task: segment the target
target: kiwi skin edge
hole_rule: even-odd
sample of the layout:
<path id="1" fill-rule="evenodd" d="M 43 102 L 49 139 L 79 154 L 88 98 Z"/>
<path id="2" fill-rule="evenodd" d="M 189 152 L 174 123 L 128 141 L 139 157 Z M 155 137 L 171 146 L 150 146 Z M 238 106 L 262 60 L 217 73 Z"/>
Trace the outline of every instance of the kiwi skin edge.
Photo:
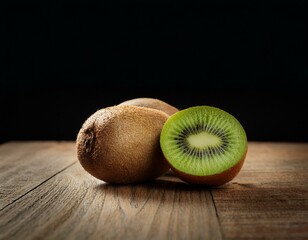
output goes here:
<path id="1" fill-rule="evenodd" d="M 156 98 L 143 97 L 139 98 L 136 98 L 124 101 L 118 105 L 130 105 L 143 107 L 155 109 L 159 110 L 164 112 L 170 116 L 179 111 L 177 108 L 161 100 Z"/>
<path id="2" fill-rule="evenodd" d="M 201 185 L 211 187 L 217 187 L 222 185 L 232 180 L 240 171 L 244 163 L 246 156 L 248 148 L 248 145 L 242 158 L 237 164 L 223 172 L 218 174 L 211 175 L 205 176 L 201 176 L 191 175 L 183 172 L 176 169 L 170 164 L 169 163 L 170 167 L 179 178 L 184 181 L 191 184 Z"/>

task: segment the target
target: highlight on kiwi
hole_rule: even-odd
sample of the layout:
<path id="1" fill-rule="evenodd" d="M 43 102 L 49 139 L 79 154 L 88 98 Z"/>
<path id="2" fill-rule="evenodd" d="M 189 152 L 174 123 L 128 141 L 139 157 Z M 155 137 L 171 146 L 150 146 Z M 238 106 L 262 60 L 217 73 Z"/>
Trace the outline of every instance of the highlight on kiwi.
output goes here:
<path id="1" fill-rule="evenodd" d="M 170 116 L 179 111 L 179 109 L 160 99 L 155 98 L 143 97 L 139 97 L 141 98 L 136 98 L 127 100 L 119 104 L 120 105 L 130 105 L 144 107 L 156 109 L 164 112 Z"/>
<path id="2" fill-rule="evenodd" d="M 230 114 L 218 108 L 207 106 L 194 106 L 177 112 L 170 117 L 165 123 L 162 130 L 160 138 L 160 144 L 164 155 L 169 163 L 171 168 L 179 178 L 188 183 L 199 184 L 216 187 L 224 184 L 232 180 L 238 174 L 242 167 L 246 156 L 248 144 L 247 143 L 247 137 L 244 129 L 238 120 Z"/>

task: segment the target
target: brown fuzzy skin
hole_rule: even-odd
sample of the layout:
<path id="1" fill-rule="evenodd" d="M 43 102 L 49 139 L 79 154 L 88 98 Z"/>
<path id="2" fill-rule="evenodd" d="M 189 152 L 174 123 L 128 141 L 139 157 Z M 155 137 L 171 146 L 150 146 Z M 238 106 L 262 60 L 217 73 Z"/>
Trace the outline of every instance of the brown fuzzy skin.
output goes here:
<path id="1" fill-rule="evenodd" d="M 171 105 L 161 100 L 154 98 L 137 98 L 129 100 L 128 100 L 121 103 L 118 105 L 129 105 L 145 107 L 160 110 L 166 113 L 171 116 L 172 115 L 178 111 L 179 111 L 178 109 Z"/>
<path id="2" fill-rule="evenodd" d="M 171 168 L 178 177 L 184 181 L 188 183 L 202 185 L 212 187 L 217 187 L 222 185 L 232 180 L 240 171 L 246 158 L 247 148 L 246 151 L 242 158 L 236 165 L 229 169 L 221 173 L 213 175 L 205 176 L 200 176 L 190 175 L 176 169 L 172 166 L 171 167 Z"/>
<path id="3" fill-rule="evenodd" d="M 99 110 L 87 119 L 80 130 L 77 137 L 77 155 L 80 162 L 84 169 L 97 178 L 106 182 L 118 184 L 125 184 L 142 182 L 151 180 L 163 174 L 169 170 L 169 166 L 164 157 L 159 144 L 160 133 L 163 125 L 169 116 L 162 112 L 157 110 L 134 106 L 113 106 Z"/>

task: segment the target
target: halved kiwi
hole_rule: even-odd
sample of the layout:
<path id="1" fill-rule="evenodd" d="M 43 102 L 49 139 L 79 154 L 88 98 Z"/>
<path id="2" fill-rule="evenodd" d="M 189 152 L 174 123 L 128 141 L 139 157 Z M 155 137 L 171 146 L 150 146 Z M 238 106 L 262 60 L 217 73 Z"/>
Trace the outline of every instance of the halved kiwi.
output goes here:
<path id="1" fill-rule="evenodd" d="M 162 127 L 169 116 L 163 112 L 158 110 L 148 108 L 133 106 L 112 106 L 97 111 L 86 120 L 79 132 L 77 138 L 77 155 L 80 162 L 85 170 L 95 177 L 106 182 L 120 184 L 136 183 L 151 180 L 163 174 L 169 170 L 169 166 L 166 161 L 161 150 L 159 141 Z"/>
<path id="2" fill-rule="evenodd" d="M 136 98 L 124 101 L 118 105 L 129 105 L 145 107 L 155 109 L 160 110 L 168 114 L 169 115 L 171 115 L 178 111 L 179 110 L 175 107 L 161 100 L 156 98 L 143 97 L 139 98 Z"/>
<path id="3" fill-rule="evenodd" d="M 160 144 L 164 155 L 169 163 L 172 170 L 183 180 L 190 183 L 212 186 L 218 186 L 226 183 L 232 180 L 239 172 L 243 164 L 247 150 L 247 137 L 244 129 L 238 120 L 230 114 L 218 108 L 207 106 L 195 106 L 180 111 L 171 116 L 164 124 L 160 138 Z"/>

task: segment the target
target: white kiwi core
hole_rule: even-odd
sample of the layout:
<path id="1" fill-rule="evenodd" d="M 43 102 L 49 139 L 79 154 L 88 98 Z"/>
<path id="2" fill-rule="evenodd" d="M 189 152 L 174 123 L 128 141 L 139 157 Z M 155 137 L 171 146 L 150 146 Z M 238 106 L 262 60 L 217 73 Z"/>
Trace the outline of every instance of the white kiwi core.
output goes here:
<path id="1" fill-rule="evenodd" d="M 187 137 L 187 140 L 190 145 L 190 146 L 201 149 L 204 148 L 214 146 L 221 144 L 221 139 L 217 136 L 211 134 L 207 132 L 204 131 L 197 134 L 193 134 Z"/>

